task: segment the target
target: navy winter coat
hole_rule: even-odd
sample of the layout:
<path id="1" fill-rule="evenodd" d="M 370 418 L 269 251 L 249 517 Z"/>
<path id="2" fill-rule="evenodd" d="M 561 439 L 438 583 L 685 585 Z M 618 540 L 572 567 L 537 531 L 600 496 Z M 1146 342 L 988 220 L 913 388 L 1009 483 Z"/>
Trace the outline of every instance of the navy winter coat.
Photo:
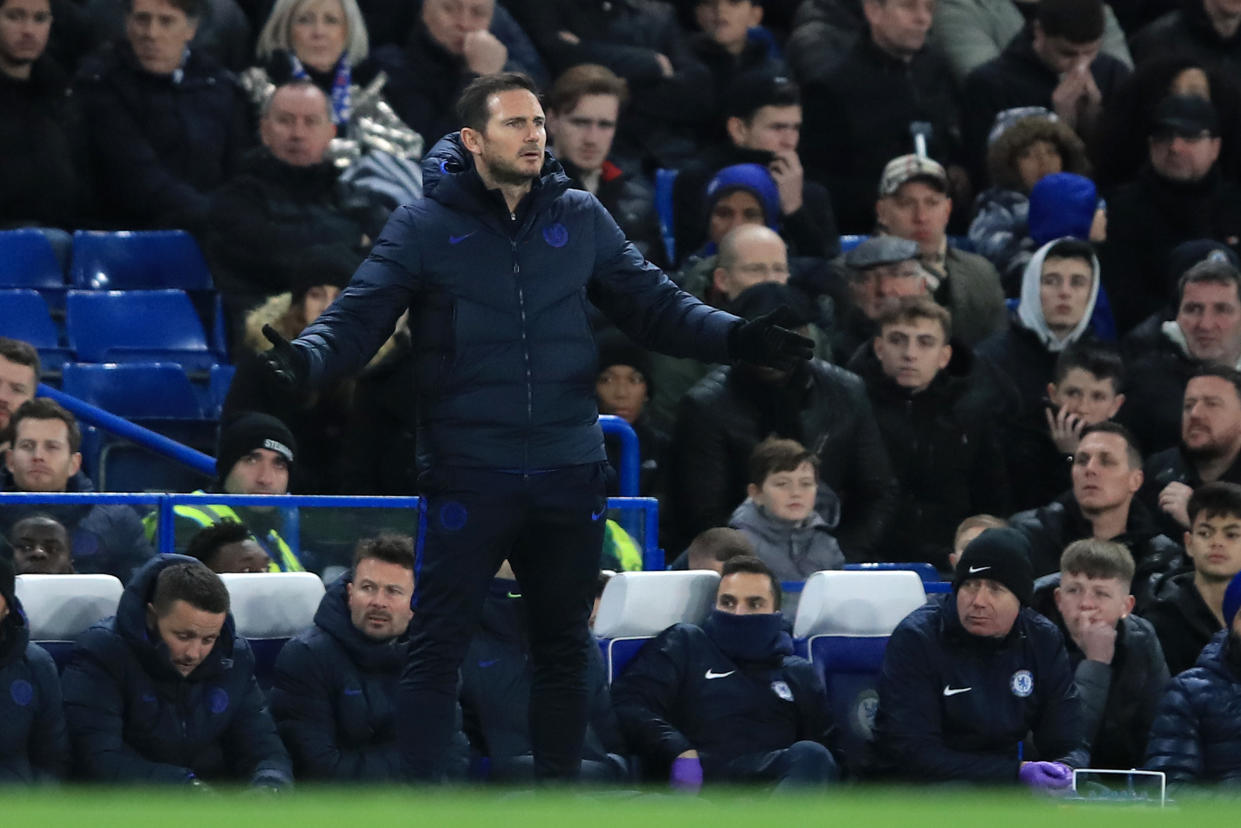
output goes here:
<path id="1" fill-rule="evenodd" d="M 729 657 L 701 627 L 679 623 L 667 629 L 643 647 L 612 686 L 613 700 L 623 731 L 638 754 L 658 767 L 669 765 L 682 751 L 697 750 L 707 779 L 724 774 L 729 762 L 740 757 L 784 749 L 798 741 L 816 741 L 828 747 L 833 727 L 825 689 L 810 663 L 799 657 L 777 655 L 769 662 L 743 662 Z"/>
<path id="2" fill-rule="evenodd" d="M 694 356 L 708 362 L 728 361 L 727 336 L 737 317 L 708 307 L 676 287 L 657 267 L 647 264 L 594 196 L 574 188 L 550 154 L 531 192 L 511 215 L 498 191 L 487 192 L 456 132 L 441 140 L 423 161 L 425 198 L 396 210 L 372 251 L 336 302 L 296 342 L 309 359 L 311 383 L 319 385 L 357 372 L 391 333 L 400 314 L 409 307 L 415 362 L 420 467 L 466 467 L 505 470 L 539 470 L 600 462 L 606 459 L 594 395 L 597 356 L 589 324 L 588 305 L 592 303 L 639 344 L 677 356 Z"/>
<path id="3" fill-rule="evenodd" d="M 1088 755 L 1083 746 L 1083 716 L 1063 638 L 1054 624 L 1031 609 L 1023 608 L 1005 639 L 987 639 L 968 634 L 960 623 L 952 595 L 945 600 L 918 608 L 899 624 L 887 644 L 879 686 L 879 701 L 874 730 L 878 760 L 884 769 L 912 782 L 957 781 L 1015 783 L 1021 759 L 1059 761 L 1074 767 L 1086 767 Z M 1034 751 L 1018 749 L 1027 735 L 1032 734 Z"/>
<path id="4" fill-rule="evenodd" d="M 347 599 L 347 579 L 340 579 L 327 590 L 316 613 L 313 628 L 293 639 L 282 650 L 276 662 L 276 673 L 271 695 L 271 707 L 281 735 L 292 755 L 299 779 L 380 782 L 400 779 L 400 754 L 397 743 L 394 700 L 400 674 L 405 664 L 405 637 L 380 642 L 366 636 L 352 624 Z"/>
<path id="5" fill-rule="evenodd" d="M 69 746 L 57 669 L 50 655 L 39 646 L 29 642 L 29 628 L 19 602 L 14 598 L 8 615 L 0 625 L 0 784 L 45 781 L 64 777 L 69 761 Z"/>
<path id="6" fill-rule="evenodd" d="M 159 572 L 173 564 L 193 560 L 179 555 L 165 555 L 152 560 L 137 573 L 121 597 L 116 616 L 97 623 L 81 638 L 63 675 L 65 706 L 76 760 L 87 779 L 111 782 L 148 783 L 186 783 L 197 776 L 208 781 L 240 780 L 270 786 L 286 786 L 292 783 L 291 763 L 253 674 L 254 658 L 246 640 L 236 636 L 231 613 L 227 618 L 211 654 L 186 678 L 174 670 L 163 642 L 153 641 L 145 619 Z"/>
<path id="7" fill-rule="evenodd" d="M 1168 784 L 1183 782 L 1241 784 L 1241 661 L 1234 640 L 1222 629 L 1204 649 L 1195 666 L 1173 678 L 1158 708 L 1147 743 L 1146 768 L 1166 772 Z"/>

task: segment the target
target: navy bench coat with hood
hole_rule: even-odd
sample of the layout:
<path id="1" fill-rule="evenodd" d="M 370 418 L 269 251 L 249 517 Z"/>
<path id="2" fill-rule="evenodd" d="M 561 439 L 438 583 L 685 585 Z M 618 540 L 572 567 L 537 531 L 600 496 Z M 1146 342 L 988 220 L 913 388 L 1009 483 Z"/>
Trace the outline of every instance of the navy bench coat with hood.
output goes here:
<path id="1" fill-rule="evenodd" d="M 50 655 L 38 645 L 29 642 L 29 627 L 19 602 L 15 597 L 9 605 L 10 612 L 0 624 L 0 785 L 54 780 L 65 776 L 69 761 L 69 747 L 57 668 Z"/>

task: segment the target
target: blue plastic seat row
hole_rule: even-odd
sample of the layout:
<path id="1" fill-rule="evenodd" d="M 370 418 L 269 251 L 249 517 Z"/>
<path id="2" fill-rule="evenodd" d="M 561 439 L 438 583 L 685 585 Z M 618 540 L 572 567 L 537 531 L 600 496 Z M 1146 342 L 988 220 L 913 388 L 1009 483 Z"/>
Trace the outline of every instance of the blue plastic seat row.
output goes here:
<path id="1" fill-rule="evenodd" d="M 80 289 L 121 290 L 173 288 L 191 291 L 208 291 L 214 289 L 211 276 L 198 245 L 190 234 L 181 230 L 129 231 L 108 232 L 80 230 L 74 233 L 68 275 L 68 286 Z M 37 229 L 25 228 L 0 232 L 0 288 L 30 288 L 53 293 L 48 298 L 58 307 L 57 293 L 63 293 L 67 285 L 64 273 L 48 239 Z"/>

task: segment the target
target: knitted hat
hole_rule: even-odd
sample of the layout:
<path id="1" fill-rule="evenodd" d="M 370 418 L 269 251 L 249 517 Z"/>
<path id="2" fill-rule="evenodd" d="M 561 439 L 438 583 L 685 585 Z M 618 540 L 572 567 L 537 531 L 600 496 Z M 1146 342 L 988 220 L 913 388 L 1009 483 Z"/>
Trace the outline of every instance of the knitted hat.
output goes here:
<path id="1" fill-rule="evenodd" d="M 1029 604 L 1033 590 L 1033 578 L 1029 542 L 1023 534 L 1011 528 L 992 528 L 984 531 L 966 546 L 956 568 L 953 584 L 954 593 L 958 591 L 964 582 L 973 578 L 984 578 L 999 582 L 1015 594 L 1023 606 Z"/>
<path id="2" fill-rule="evenodd" d="M 323 285 L 331 285 L 343 289 L 349 282 L 353 273 L 362 260 L 361 255 L 339 245 L 316 245 L 309 248 L 300 255 L 296 255 L 290 263 L 293 273 L 290 284 L 293 304 L 299 304 L 311 288 Z"/>
<path id="3" fill-rule="evenodd" d="M 1238 612 L 1241 608 L 1241 572 L 1232 578 L 1227 587 L 1223 598 L 1222 611 L 1225 622 L 1225 629 L 1230 630 Z"/>
<path id="4" fill-rule="evenodd" d="M 614 329 L 609 329 L 597 334 L 596 339 L 598 354 L 598 368 L 600 372 L 614 365 L 630 366 L 641 374 L 646 383 L 648 396 L 654 396 L 654 381 L 650 354 L 621 332 Z"/>
<path id="5" fill-rule="evenodd" d="M 1202 262 L 1213 261 L 1229 264 L 1235 268 L 1241 267 L 1236 253 L 1224 243 L 1206 238 L 1184 241 L 1172 249 L 1168 256 L 1168 284 L 1174 287 L 1188 270 Z"/>
<path id="6" fill-rule="evenodd" d="M 805 295 L 795 288 L 775 282 L 764 282 L 753 285 L 741 292 L 727 309 L 735 315 L 750 320 L 772 312 L 782 307 L 790 308 L 802 324 L 808 324 L 816 320 L 816 310 Z"/>
<path id="7" fill-rule="evenodd" d="M 1030 238 L 1039 246 L 1066 236 L 1088 241 L 1095 214 L 1099 206 L 1097 190 L 1093 182 L 1083 176 L 1072 173 L 1054 173 L 1044 177 L 1032 188 L 1029 199 L 1028 223 Z"/>
<path id="8" fill-rule="evenodd" d="M 14 612 L 15 594 L 15 569 L 13 561 L 6 556 L 0 554 L 0 594 L 10 612 Z"/>
<path id="9" fill-rule="evenodd" d="M 768 170 L 759 164 L 747 163 L 728 166 L 718 171 L 705 187 L 705 197 L 706 215 L 709 217 L 715 205 L 720 199 L 738 190 L 743 190 L 752 194 L 763 208 L 766 225 L 773 230 L 778 230 L 778 224 L 781 214 L 778 188 Z"/>
<path id="10" fill-rule="evenodd" d="M 238 461 L 256 449 L 268 449 L 282 456 L 292 467 L 296 449 L 296 442 L 290 430 L 278 419 L 270 415 L 254 412 L 248 412 L 229 423 L 221 430 L 216 461 L 217 478 L 221 484 Z"/>

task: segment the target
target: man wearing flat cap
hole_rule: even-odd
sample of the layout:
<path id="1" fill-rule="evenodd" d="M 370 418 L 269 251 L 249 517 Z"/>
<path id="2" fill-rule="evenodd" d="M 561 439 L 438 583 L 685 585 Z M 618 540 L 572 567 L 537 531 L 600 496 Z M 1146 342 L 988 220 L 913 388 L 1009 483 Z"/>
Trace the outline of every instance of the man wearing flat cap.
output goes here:
<path id="1" fill-rule="evenodd" d="M 879 687 L 879 704 L 874 727 L 877 770 L 909 781 L 932 782 L 1022 783 L 1034 788 L 1063 789 L 1071 784 L 1072 768 L 1085 765 L 1082 713 L 1064 641 L 1057 627 L 1028 606 L 1034 589 L 1028 543 L 1022 534 L 1010 529 L 988 529 L 969 543 L 957 565 L 950 597 L 918 608 L 899 624 L 887 644 Z"/>
<path id="2" fill-rule="evenodd" d="M 894 236 L 875 236 L 864 241 L 846 253 L 843 258 L 848 281 L 850 304 L 842 311 L 840 323 L 833 335 L 833 353 L 837 364 L 846 364 L 862 345 L 869 346 L 877 331 L 875 321 L 897 303 L 902 296 L 927 294 L 925 274 L 918 261 L 919 249 L 915 242 Z"/>

